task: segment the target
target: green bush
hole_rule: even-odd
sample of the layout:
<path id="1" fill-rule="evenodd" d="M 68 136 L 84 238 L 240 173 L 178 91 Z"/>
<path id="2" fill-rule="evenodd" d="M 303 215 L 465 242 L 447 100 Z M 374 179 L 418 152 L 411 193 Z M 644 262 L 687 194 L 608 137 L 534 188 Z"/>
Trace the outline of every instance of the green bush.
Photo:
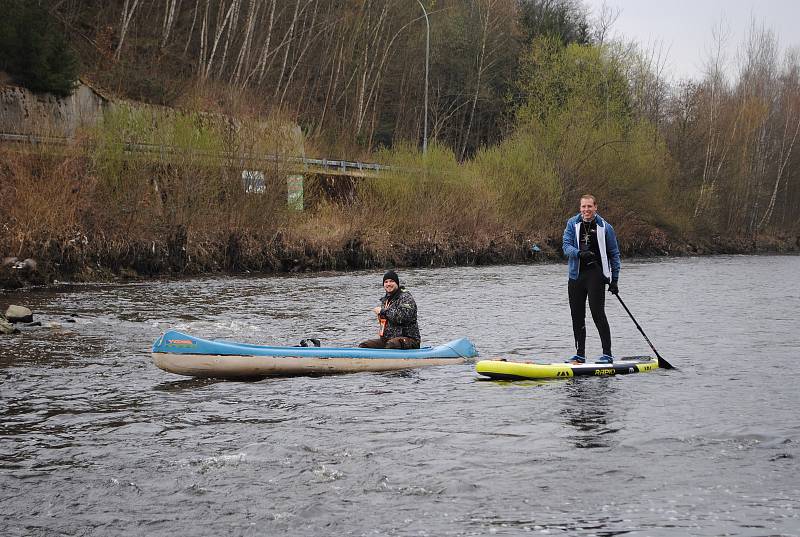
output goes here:
<path id="1" fill-rule="evenodd" d="M 629 117 L 631 113 L 630 91 L 619 59 L 609 54 L 607 49 L 597 46 L 571 44 L 565 47 L 555 38 L 537 38 L 522 59 L 522 67 L 517 85 L 520 93 L 526 97 L 524 104 L 517 109 L 517 118 L 519 122 L 546 121 L 553 115 L 579 112 L 586 113 L 582 119 L 596 125 Z"/>
<path id="2" fill-rule="evenodd" d="M 491 219 L 491 207 L 487 206 L 486 199 L 491 194 L 458 163 L 451 149 L 434 142 L 429 145 L 427 154 L 423 155 L 417 148 L 409 144 L 396 144 L 392 149 L 379 152 L 376 157 L 377 161 L 389 164 L 392 169 L 384 172 L 377 178 L 361 182 L 359 186 L 359 196 L 367 211 L 374 211 L 378 225 L 407 236 L 423 229 L 447 233 L 458 233 L 467 235 L 485 227 L 485 222 Z"/>
<path id="3" fill-rule="evenodd" d="M 5 70 L 21 85 L 35 92 L 48 92 L 60 96 L 70 95 L 76 86 L 78 63 L 75 55 L 69 47 L 66 39 L 46 9 L 33 2 L 21 0 L 0 0 L 0 51 L 0 69 Z"/>
<path id="4" fill-rule="evenodd" d="M 527 230 L 546 228 L 560 217 L 561 184 L 551 162 L 541 151 L 536 139 L 528 133 L 518 132 L 496 146 L 479 151 L 469 166 L 473 174 L 485 182 L 488 191 L 492 192 L 497 196 L 499 216 L 510 226 Z"/>

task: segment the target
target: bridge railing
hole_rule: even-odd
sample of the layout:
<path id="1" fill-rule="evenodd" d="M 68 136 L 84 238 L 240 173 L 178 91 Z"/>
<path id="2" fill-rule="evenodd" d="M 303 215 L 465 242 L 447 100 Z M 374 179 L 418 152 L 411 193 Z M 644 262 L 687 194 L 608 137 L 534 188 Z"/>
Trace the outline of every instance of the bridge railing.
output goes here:
<path id="1" fill-rule="evenodd" d="M 267 155 L 239 155 L 235 157 L 242 166 L 255 164 L 263 162 L 284 164 L 295 169 L 317 173 L 356 174 L 354 175 L 374 174 L 392 169 L 390 166 L 374 163 L 342 160 L 310 158 L 298 156 Z M 189 153 L 195 156 L 224 158 L 228 155 L 155 144 L 127 142 L 123 144 L 125 151 L 153 154 L 170 154 Z M 0 140 L 19 143 L 25 143 L 35 145 L 56 145 L 65 146 L 70 144 L 70 138 L 27 134 L 0 133 Z"/>

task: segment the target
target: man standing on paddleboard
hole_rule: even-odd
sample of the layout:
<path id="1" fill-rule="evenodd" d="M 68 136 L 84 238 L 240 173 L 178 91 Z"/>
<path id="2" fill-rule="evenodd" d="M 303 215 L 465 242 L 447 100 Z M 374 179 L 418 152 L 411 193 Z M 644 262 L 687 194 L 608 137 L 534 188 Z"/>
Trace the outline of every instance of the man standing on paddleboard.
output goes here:
<path id="1" fill-rule="evenodd" d="M 620 268 L 620 255 L 615 233 L 611 225 L 602 219 L 597 212 L 597 202 L 592 194 L 584 194 L 580 200 L 580 212 L 568 220 L 564 231 L 562 244 L 563 252 L 568 258 L 568 294 L 576 351 L 569 361 L 575 363 L 585 363 L 586 315 L 586 305 L 587 297 L 591 314 L 600 336 L 603 354 L 594 361 L 598 363 L 613 363 L 610 328 L 604 310 L 606 284 L 610 293 L 617 294 Z"/>
<path id="2" fill-rule="evenodd" d="M 381 300 L 381 305 L 372 309 L 378 318 L 379 324 L 379 337 L 362 342 L 359 346 L 369 348 L 406 349 L 420 349 L 420 334 L 417 322 L 417 307 L 412 295 L 400 286 L 399 277 L 395 271 L 390 270 L 383 276 L 383 287 L 386 293 Z"/>

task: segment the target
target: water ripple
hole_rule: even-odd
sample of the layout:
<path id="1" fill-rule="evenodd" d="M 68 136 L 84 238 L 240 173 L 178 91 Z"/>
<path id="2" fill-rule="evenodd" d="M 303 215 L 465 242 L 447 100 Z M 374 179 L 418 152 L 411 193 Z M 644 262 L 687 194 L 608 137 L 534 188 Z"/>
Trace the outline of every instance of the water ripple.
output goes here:
<path id="1" fill-rule="evenodd" d="M 374 318 L 368 313 L 380 294 L 380 274 L 371 271 L 335 274 L 152 281 L 126 285 L 80 285 L 3 294 L 2 302 L 28 305 L 48 326 L 0 340 L 0 524 L 4 535 L 243 535 L 522 535 L 796 535 L 800 532 L 799 427 L 795 414 L 800 398 L 792 377 L 796 361 L 796 290 L 771 283 L 793 281 L 800 272 L 800 257 L 730 257 L 626 261 L 623 271 L 625 300 L 661 353 L 681 369 L 620 377 L 508 383 L 479 380 L 471 364 L 395 373 L 273 379 L 251 382 L 182 379 L 153 367 L 148 348 L 164 329 L 176 328 L 209 337 L 257 343 L 290 344 L 314 336 L 329 344 L 348 345 L 375 334 Z M 483 356 L 554 360 L 572 354 L 565 270 L 563 265 L 407 269 L 400 274 L 418 301 L 423 337 L 428 344 L 466 335 L 475 341 Z M 610 300 L 607 309 L 618 354 L 647 354 L 651 351 L 623 310 Z M 598 352 L 597 336 L 589 325 L 589 352 Z"/>

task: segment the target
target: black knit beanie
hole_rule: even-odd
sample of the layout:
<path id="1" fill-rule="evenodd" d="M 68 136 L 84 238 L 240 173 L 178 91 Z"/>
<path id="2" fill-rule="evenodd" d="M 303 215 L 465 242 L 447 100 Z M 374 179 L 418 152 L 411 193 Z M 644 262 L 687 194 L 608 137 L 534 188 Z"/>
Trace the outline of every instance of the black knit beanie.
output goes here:
<path id="1" fill-rule="evenodd" d="M 384 282 L 387 280 L 391 280 L 395 281 L 399 288 L 400 284 L 399 278 L 396 272 L 392 270 L 390 270 L 384 274 L 382 282 Z"/>

